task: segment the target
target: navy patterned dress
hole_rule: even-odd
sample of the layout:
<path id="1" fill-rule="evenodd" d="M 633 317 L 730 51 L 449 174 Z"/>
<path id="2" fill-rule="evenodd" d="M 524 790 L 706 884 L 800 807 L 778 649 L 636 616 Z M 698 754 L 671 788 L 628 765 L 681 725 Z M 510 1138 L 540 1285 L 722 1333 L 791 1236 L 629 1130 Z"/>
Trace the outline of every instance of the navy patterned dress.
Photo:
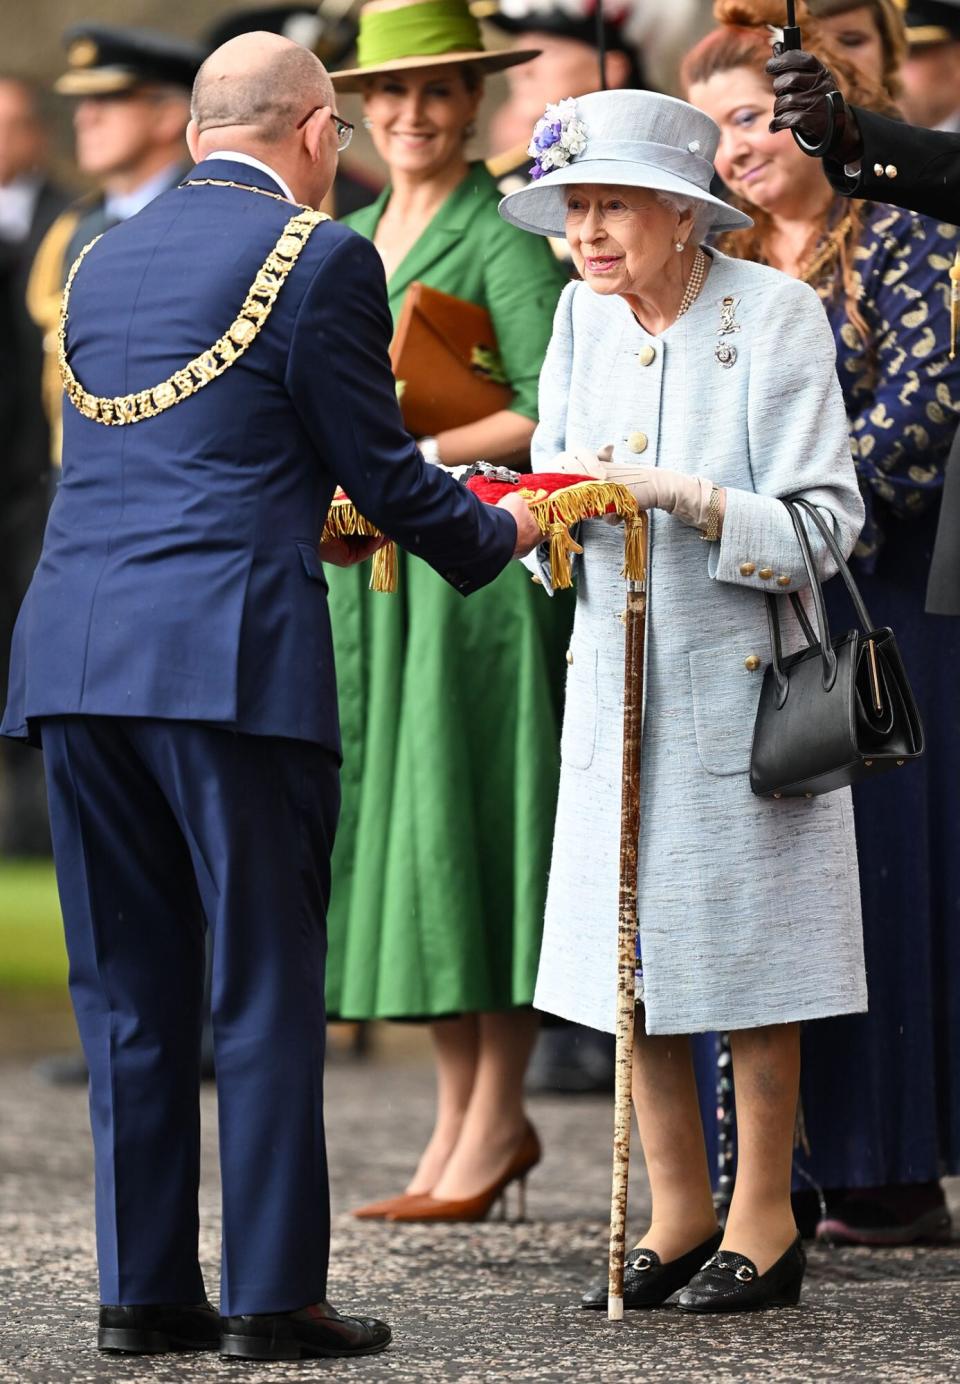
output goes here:
<path id="1" fill-rule="evenodd" d="M 883 204 L 862 204 L 863 230 L 852 262 L 860 287 L 859 310 L 870 336 L 866 342 L 830 283 L 818 284 L 837 342 L 839 376 L 851 425 L 851 441 L 867 509 L 866 523 L 851 566 L 873 621 L 894 629 L 924 720 L 927 753 L 919 762 L 854 790 L 870 1012 L 808 1024 L 803 1035 L 802 1099 L 805 1131 L 795 1162 L 797 1187 L 850 1188 L 926 1182 L 960 1170 L 960 618 L 925 614 L 924 602 L 946 459 L 960 416 L 960 359 L 949 361 L 949 269 L 960 241 L 958 229 Z M 717 1165 L 718 1083 L 729 1085 L 729 1065 L 718 1068 L 716 1038 L 703 1036 L 695 1047 L 705 1123 L 718 1172 L 732 1172 L 733 1156 Z M 853 625 L 852 608 L 840 581 L 826 587 L 833 631 Z"/>

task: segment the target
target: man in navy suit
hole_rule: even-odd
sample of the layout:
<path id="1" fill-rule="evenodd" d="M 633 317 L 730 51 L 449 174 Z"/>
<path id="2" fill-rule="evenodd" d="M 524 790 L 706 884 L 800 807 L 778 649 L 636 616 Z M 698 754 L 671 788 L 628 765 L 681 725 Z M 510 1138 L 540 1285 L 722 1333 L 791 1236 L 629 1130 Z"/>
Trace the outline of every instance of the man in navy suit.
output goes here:
<path id="1" fill-rule="evenodd" d="M 322 64 L 304 48 L 273 34 L 234 38 L 208 58 L 197 79 L 188 144 L 199 165 L 177 186 L 87 249 L 68 288 L 64 337 L 64 469 L 39 564 L 16 626 L 4 734 L 42 743 L 75 1010 L 89 1069 L 95 1160 L 101 1349 L 139 1351 L 204 1348 L 259 1360 L 370 1353 L 387 1345 L 390 1329 L 374 1319 L 342 1317 L 325 1301 L 329 1219 L 322 1102 L 325 912 L 338 803 L 339 734 L 323 560 L 349 564 L 373 545 L 317 544 L 335 485 L 341 483 L 365 515 L 468 595 L 540 538 L 523 500 L 492 510 L 423 459 L 401 423 L 387 351 L 391 328 L 382 265 L 369 242 L 315 213 L 349 136 Z M 199 1049 L 205 927 L 213 937 L 213 999 L 223 1201 L 220 1320 L 207 1302 L 198 1259 Z"/>

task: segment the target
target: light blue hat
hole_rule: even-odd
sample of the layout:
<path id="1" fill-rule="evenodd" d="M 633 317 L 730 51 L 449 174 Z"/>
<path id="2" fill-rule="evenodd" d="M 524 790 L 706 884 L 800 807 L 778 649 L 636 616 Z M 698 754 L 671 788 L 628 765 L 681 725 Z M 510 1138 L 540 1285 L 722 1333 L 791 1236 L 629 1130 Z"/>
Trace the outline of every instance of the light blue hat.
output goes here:
<path id="1" fill-rule="evenodd" d="M 566 211 L 565 188 L 572 184 L 603 184 L 633 186 L 696 199 L 714 211 L 709 233 L 751 227 L 752 219 L 715 196 L 709 190 L 715 171 L 713 163 L 721 131 L 712 119 L 684 101 L 647 91 L 618 90 L 594 93 L 548 106 L 546 114 L 538 123 L 528 150 L 535 161 L 530 185 L 506 195 L 498 207 L 504 219 L 525 230 L 547 236 L 564 236 Z"/>

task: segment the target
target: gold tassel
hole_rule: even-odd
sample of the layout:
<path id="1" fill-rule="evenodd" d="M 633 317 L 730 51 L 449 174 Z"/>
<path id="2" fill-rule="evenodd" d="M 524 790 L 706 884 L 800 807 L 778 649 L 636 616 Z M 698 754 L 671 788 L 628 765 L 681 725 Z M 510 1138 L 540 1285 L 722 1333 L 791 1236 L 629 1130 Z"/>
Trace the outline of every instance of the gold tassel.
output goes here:
<path id="1" fill-rule="evenodd" d="M 551 525 L 550 536 L 550 563 L 552 582 L 554 589 L 569 589 L 572 584 L 572 578 L 570 558 L 571 553 L 581 554 L 584 550 L 571 536 L 563 520 L 557 520 Z"/>
<path id="2" fill-rule="evenodd" d="M 642 583 L 646 580 L 645 559 L 645 534 L 646 516 L 638 513 L 625 519 L 625 559 L 622 575 L 632 582 Z"/>
<path id="3" fill-rule="evenodd" d="M 369 589 L 376 592 L 394 594 L 398 586 L 398 557 L 396 543 L 389 541 L 373 555 Z"/>

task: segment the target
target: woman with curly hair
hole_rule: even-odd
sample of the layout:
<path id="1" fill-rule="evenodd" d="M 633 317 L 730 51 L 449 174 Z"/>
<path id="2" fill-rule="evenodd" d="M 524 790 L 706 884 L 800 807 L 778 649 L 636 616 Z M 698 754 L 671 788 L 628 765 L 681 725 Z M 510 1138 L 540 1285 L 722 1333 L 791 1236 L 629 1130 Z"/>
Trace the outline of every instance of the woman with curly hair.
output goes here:
<path id="1" fill-rule="evenodd" d="M 959 244 L 957 229 L 887 205 L 847 201 L 834 194 L 818 161 L 805 158 L 788 133 L 769 133 L 774 96 L 765 65 L 771 55 L 769 25 L 783 22 L 780 0 L 718 0 L 714 11 L 721 25 L 688 53 L 681 72 L 686 94 L 723 130 L 716 165 L 735 202 L 755 219 L 752 231 L 719 242 L 724 252 L 769 264 L 811 284 L 822 299 L 837 343 L 837 365 L 867 518 L 853 562 L 859 585 L 874 619 L 895 628 L 928 733 L 926 757 L 915 769 L 854 791 L 867 962 L 871 988 L 871 1012 L 816 1024 L 804 1033 L 804 1145 L 795 1162 L 800 1185 L 820 1188 L 818 1232 L 824 1239 L 865 1244 L 903 1243 L 950 1230 L 939 1175 L 960 1170 L 960 1078 L 949 1057 L 960 1046 L 960 865 L 954 835 L 960 809 L 960 621 L 925 615 L 924 596 L 946 461 L 960 408 L 960 360 L 950 360 L 949 269 Z M 883 87 L 843 59 L 815 18 L 798 6 L 804 46 L 822 58 L 858 107 L 891 113 L 891 79 Z M 844 592 L 828 588 L 832 623 L 850 620 Z M 733 1150 L 720 1138 L 721 1191 L 732 1171 Z M 704 1110 L 714 1110 L 714 1072 L 702 1093 Z M 839 7 L 817 0 L 816 14 Z"/>

